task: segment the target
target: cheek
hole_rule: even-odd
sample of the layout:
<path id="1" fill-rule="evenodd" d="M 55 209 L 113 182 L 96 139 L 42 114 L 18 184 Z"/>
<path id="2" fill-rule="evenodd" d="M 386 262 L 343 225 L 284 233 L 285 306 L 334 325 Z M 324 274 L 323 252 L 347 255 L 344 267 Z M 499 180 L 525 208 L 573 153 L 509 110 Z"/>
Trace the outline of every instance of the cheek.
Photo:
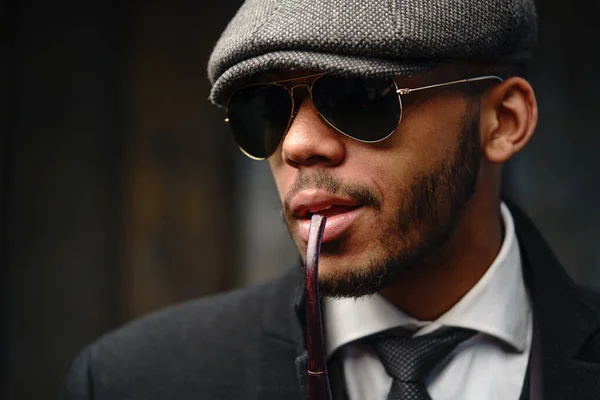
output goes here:
<path id="1" fill-rule="evenodd" d="M 466 103 L 462 97 L 445 95 L 434 97 L 407 115 L 403 119 L 396 133 L 401 146 L 404 150 L 403 155 L 408 163 L 414 171 L 425 171 L 437 165 L 449 156 L 455 149 L 463 130 L 463 122 Z"/>
<path id="2" fill-rule="evenodd" d="M 413 110 L 404 117 L 396 132 L 385 141 L 375 145 L 369 145 L 377 148 L 372 157 L 366 158 L 367 167 L 363 170 L 370 171 L 372 178 L 383 195 L 383 201 L 397 204 L 407 188 L 412 184 L 417 177 L 426 176 L 452 155 L 455 150 L 463 128 L 462 124 L 463 112 L 462 102 L 442 101 L 436 100 L 423 105 L 419 109 Z"/>
<path id="3" fill-rule="evenodd" d="M 407 157 L 397 153 L 392 156 L 379 157 L 381 162 L 371 167 L 372 174 L 372 178 L 381 194 L 382 206 L 382 211 L 385 213 L 392 212 L 401 200 L 403 195 L 418 172 L 415 163 Z"/>

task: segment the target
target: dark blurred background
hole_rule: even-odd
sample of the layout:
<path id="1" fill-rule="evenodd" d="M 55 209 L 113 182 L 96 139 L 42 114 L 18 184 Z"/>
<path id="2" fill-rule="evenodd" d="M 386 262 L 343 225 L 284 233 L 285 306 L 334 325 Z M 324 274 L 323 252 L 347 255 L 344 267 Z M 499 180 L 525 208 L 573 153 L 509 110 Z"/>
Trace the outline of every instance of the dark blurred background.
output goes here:
<path id="1" fill-rule="evenodd" d="M 207 102 L 209 87 L 205 71 L 210 50 L 242 0 L 85 1 L 77 5 L 36 0 L 0 4 L 1 71 L 0 146 L 0 262 L 2 274 L 1 377 L 0 396 L 9 400 L 56 398 L 70 363 L 82 347 L 105 332 L 147 312 L 191 298 L 263 281 L 293 265 L 297 257 L 279 217 L 279 202 L 266 165 L 245 159 L 236 149 L 223 122 L 224 113 Z M 600 87 L 599 2 L 576 0 L 539 0 L 540 42 L 537 61 L 531 65 L 530 76 L 538 97 L 541 119 L 531 146 L 509 165 L 505 190 L 531 215 L 573 277 L 580 282 L 600 289 L 600 174 L 598 112 Z"/>

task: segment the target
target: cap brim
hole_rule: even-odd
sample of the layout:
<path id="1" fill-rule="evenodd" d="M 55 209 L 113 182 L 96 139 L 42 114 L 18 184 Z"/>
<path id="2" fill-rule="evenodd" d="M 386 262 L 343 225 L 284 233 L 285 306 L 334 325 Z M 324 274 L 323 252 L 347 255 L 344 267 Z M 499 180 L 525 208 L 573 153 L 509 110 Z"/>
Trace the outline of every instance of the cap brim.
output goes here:
<path id="1" fill-rule="evenodd" d="M 327 72 L 342 75 L 356 75 L 372 77 L 408 76 L 424 72 L 448 63 L 448 60 L 425 60 L 397 61 L 388 59 L 363 57 L 304 51 L 277 51 L 244 60 L 234 65 L 222 73 L 214 83 L 210 95 L 210 101 L 219 106 L 225 106 L 228 99 L 235 90 L 260 75 L 268 71 L 277 70 L 293 71 L 298 70 L 316 72 Z"/>

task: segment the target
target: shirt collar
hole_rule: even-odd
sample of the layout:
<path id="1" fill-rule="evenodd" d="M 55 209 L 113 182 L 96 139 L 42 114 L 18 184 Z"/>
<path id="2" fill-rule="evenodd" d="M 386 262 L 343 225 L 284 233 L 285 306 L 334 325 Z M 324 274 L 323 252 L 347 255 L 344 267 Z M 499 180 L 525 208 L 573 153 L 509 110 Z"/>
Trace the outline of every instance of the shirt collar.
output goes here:
<path id="1" fill-rule="evenodd" d="M 341 346 L 380 331 L 399 326 L 418 329 L 416 335 L 426 334 L 442 326 L 454 326 L 472 329 L 492 336 L 503 341 L 519 352 L 525 351 L 527 341 L 527 328 L 532 322 L 531 306 L 522 275 L 522 262 L 512 216 L 507 207 L 502 202 L 501 209 L 505 230 L 503 243 L 497 256 L 486 272 L 471 290 L 449 310 L 434 321 L 420 321 L 404 313 L 378 294 L 357 299 L 347 298 L 335 299 L 327 297 L 324 300 L 324 314 L 327 352 L 329 356 Z"/>

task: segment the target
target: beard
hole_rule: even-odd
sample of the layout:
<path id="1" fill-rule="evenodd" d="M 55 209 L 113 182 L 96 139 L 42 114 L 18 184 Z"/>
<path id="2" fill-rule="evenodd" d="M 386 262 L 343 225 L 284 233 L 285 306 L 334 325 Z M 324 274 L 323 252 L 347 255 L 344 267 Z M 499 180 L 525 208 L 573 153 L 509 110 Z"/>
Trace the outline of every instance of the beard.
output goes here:
<path id="1" fill-rule="evenodd" d="M 425 264 L 432 255 L 439 254 L 457 226 L 470 199 L 475 191 L 481 159 L 478 104 L 473 104 L 467 110 L 461 124 L 463 128 L 456 146 L 449 156 L 434 166 L 431 170 L 414 177 L 405 191 L 392 217 L 384 220 L 378 233 L 373 240 L 377 240 L 384 253 L 370 259 L 365 265 L 348 265 L 324 276 L 319 275 L 319 290 L 321 295 L 333 297 L 359 297 L 374 294 L 401 277 L 406 272 Z M 308 186 L 337 194 L 341 194 L 377 211 L 381 212 L 381 200 L 371 193 L 368 187 L 343 182 L 324 170 L 318 170 L 309 177 L 300 175 L 284 201 L 284 215 L 289 229 L 293 219 L 287 199 Z M 344 245 L 338 241 L 322 244 L 321 254 L 336 254 Z"/>

